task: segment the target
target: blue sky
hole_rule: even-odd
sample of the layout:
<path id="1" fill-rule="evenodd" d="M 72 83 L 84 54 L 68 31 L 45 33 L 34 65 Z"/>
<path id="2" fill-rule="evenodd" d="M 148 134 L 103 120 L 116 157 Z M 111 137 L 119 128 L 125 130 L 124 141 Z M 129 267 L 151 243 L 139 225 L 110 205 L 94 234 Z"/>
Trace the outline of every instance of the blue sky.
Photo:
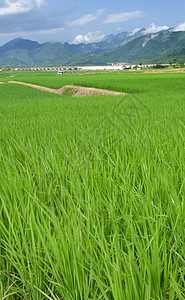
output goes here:
<path id="1" fill-rule="evenodd" d="M 0 45 L 14 38 L 18 37 L 27 38 L 41 42 L 51 41 L 66 42 L 64 41 L 77 43 L 82 42 L 91 42 L 99 40 L 108 34 L 114 34 L 125 31 L 131 32 L 136 29 L 145 27 L 148 33 L 153 32 L 170 27 L 175 27 L 175 30 L 185 30 L 185 0 L 174 1 L 168 0 L 157 0 L 153 1 L 143 0 L 138 1 L 134 0 L 125 1 L 123 0 L 94 0 L 90 1 L 84 0 L 72 0 L 67 1 L 59 0 L 0 0 Z"/>

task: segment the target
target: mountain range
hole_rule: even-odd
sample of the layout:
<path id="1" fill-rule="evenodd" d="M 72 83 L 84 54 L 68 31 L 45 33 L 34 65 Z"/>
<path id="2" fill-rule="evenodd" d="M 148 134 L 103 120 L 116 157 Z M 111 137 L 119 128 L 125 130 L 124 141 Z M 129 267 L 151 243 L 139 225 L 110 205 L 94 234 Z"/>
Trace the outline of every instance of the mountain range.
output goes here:
<path id="1" fill-rule="evenodd" d="M 0 66 L 24 66 L 75 65 L 98 65 L 118 62 L 137 63 L 175 63 L 181 61 L 185 61 L 185 31 L 180 31 L 176 32 L 170 29 L 151 34 L 147 34 L 147 32 L 144 28 L 132 33 L 124 32 L 114 35 L 109 35 L 103 38 L 101 41 L 87 44 L 82 43 L 78 44 L 63 43 L 52 43 L 48 42 L 43 44 L 37 43 L 39 42 L 19 38 L 12 40 L 0 47 Z"/>

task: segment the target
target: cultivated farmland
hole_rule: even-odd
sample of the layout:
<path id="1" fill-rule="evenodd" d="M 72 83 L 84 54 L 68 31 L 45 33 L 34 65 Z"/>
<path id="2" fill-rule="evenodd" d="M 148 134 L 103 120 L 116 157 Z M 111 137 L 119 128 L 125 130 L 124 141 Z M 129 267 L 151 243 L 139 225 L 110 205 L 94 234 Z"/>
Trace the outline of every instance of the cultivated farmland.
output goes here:
<path id="1" fill-rule="evenodd" d="M 15 73 L 14 80 L 45 86 L 54 89 L 58 89 L 66 85 L 77 85 L 111 90 L 127 93 L 127 95 L 105 96 L 95 96 L 79 98 L 52 94 L 25 86 L 7 83 L 13 74 L 0 73 L 0 81 L 6 83 L 0 85 L 0 252 L 0 298 L 5 299 L 56 299 L 73 300 L 86 299 L 125 300 L 176 299 L 185 299 L 185 232 L 184 209 L 185 181 L 185 74 L 154 74 L 132 73 L 73 75 L 56 76 L 52 73 L 21 73 Z"/>

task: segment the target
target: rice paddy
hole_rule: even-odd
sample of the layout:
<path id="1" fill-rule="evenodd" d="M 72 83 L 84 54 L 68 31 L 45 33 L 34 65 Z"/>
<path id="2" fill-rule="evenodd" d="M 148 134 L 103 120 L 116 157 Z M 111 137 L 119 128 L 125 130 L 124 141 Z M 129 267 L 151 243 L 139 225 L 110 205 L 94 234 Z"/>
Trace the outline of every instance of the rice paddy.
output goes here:
<path id="1" fill-rule="evenodd" d="M 0 256 L 0 299 L 60 299 L 69 300 L 90 299 L 94 300 L 147 299 L 185 299 L 185 228 L 184 207 L 185 183 L 185 74 L 151 74 L 133 73 L 74 75 L 57 76 L 51 73 L 15 73 L 14 80 L 36 84 L 56 89 L 66 85 L 75 85 L 105 89 L 127 93 L 127 95 L 109 96 L 93 96 L 81 98 L 52 94 L 37 90 L 30 87 L 8 84 L 10 74 L 0 73 L 0 81 L 6 83 L 0 85 Z"/>

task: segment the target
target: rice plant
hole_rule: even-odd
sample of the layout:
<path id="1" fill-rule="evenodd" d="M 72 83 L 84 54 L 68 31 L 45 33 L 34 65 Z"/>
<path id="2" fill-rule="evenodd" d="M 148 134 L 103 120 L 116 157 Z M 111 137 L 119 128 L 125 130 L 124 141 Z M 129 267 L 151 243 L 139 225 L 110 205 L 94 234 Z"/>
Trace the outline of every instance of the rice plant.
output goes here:
<path id="1" fill-rule="evenodd" d="M 49 94 L 28 87 L 6 84 L 0 86 L 0 128 L 1 134 L 0 151 L 0 299 L 63 299 L 67 300 L 92 299 L 118 300 L 123 299 L 185 299 L 185 293 L 185 240 L 184 202 L 185 188 L 185 118 L 184 74 L 131 74 L 111 74 L 105 75 L 65 76 L 65 84 L 76 84 L 129 92 L 127 96 L 107 96 L 76 98 Z M 48 73 L 47 82 L 53 78 L 53 83 L 46 86 L 58 88 L 60 83 Z M 27 81 L 40 84 L 44 81 L 43 77 L 37 78 L 27 76 Z"/>

